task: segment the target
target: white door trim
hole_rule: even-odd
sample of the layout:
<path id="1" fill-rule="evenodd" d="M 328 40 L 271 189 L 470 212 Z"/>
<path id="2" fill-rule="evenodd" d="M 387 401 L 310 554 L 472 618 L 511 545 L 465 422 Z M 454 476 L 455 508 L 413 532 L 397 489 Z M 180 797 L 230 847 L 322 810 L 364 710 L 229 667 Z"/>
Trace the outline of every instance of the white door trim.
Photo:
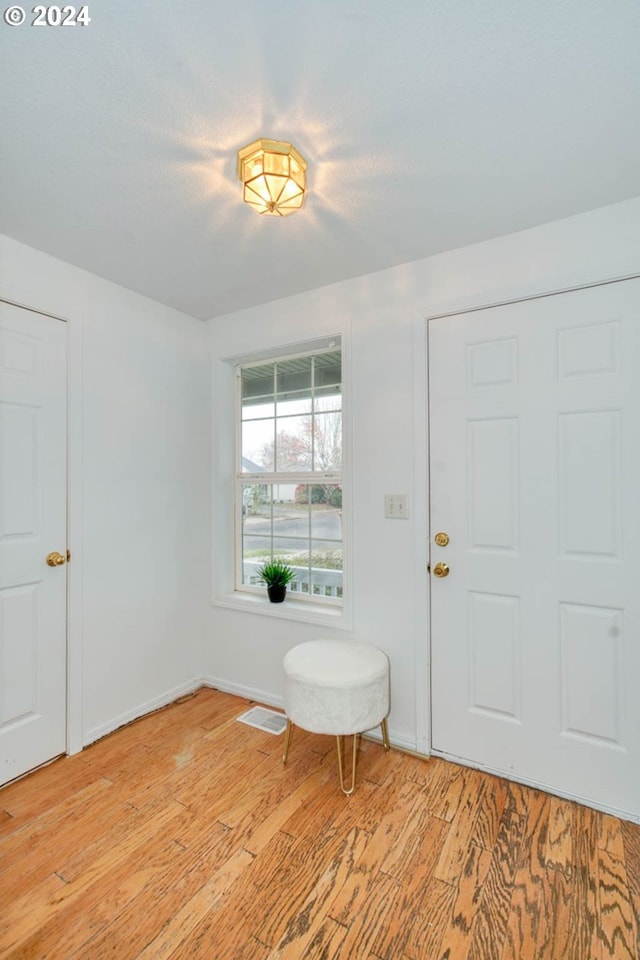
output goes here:
<path id="1" fill-rule="evenodd" d="M 421 497 L 418 491 L 430 491 L 429 458 L 428 365 L 428 326 L 424 323 L 415 323 L 413 329 L 413 374 L 414 447 L 416 454 L 413 459 L 413 504 L 414 548 L 413 597 L 413 616 L 415 687 L 415 744 L 411 747 L 420 755 L 429 756 L 431 752 L 431 638 L 430 579 L 428 572 L 430 513 L 429 496 Z M 424 677 L 428 677 L 425 691 Z M 427 639 L 425 644 L 425 627 Z"/>
<path id="2" fill-rule="evenodd" d="M 8 298 L 0 297 L 1 302 L 67 323 L 67 485 L 68 517 L 67 544 L 73 554 L 67 570 L 67 710 L 66 753 L 70 755 L 82 750 L 82 508 L 82 336 L 80 320 L 65 317 Z"/>

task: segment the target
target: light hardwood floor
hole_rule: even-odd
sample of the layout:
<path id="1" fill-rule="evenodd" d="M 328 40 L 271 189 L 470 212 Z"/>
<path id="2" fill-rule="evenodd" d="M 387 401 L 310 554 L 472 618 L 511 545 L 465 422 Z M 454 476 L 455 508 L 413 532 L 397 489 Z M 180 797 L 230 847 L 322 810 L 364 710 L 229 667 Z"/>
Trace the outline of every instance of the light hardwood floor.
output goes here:
<path id="1" fill-rule="evenodd" d="M 74 757 L 61 759 L 0 791 L 0 958 L 123 960 L 346 960 L 639 960 L 640 828 L 552 796 L 436 759 L 421 760 L 363 742 L 355 795 L 345 799 L 338 787 L 334 740 L 295 730 L 288 766 L 281 764 L 282 739 L 235 722 L 248 701 L 205 689 L 117 732 Z"/>

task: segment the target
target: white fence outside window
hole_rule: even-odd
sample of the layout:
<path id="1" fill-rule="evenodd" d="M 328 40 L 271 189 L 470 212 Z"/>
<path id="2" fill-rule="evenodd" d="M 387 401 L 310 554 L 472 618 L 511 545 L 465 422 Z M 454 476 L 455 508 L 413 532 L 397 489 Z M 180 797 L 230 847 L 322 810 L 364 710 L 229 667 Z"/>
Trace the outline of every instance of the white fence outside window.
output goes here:
<path id="1" fill-rule="evenodd" d="M 295 580 L 288 585 L 289 592 L 307 595 L 337 598 L 342 598 L 342 570 L 337 570 L 321 568 L 311 568 L 300 566 L 291 566 L 296 575 Z M 243 564 L 244 574 L 244 582 L 253 585 L 258 585 L 257 571 L 265 562 L 261 560 L 245 560 Z"/>

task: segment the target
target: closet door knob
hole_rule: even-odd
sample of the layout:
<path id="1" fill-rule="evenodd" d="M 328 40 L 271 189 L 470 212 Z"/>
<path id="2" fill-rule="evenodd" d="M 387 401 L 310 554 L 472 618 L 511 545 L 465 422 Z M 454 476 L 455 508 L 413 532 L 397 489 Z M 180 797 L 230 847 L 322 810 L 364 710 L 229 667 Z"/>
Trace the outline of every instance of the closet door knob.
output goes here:
<path id="1" fill-rule="evenodd" d="M 65 564 L 66 560 L 65 556 L 56 551 L 53 551 L 46 556 L 46 562 L 49 566 L 53 567 L 63 565 Z"/>

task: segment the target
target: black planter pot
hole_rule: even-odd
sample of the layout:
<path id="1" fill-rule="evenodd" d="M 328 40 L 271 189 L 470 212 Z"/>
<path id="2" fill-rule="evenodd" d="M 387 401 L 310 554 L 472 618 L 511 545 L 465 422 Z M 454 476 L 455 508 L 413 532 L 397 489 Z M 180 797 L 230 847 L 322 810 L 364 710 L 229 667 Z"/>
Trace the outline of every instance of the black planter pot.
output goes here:
<path id="1" fill-rule="evenodd" d="M 278 603 L 284 601 L 286 593 L 286 585 L 271 585 L 267 587 L 269 599 L 272 603 Z"/>

